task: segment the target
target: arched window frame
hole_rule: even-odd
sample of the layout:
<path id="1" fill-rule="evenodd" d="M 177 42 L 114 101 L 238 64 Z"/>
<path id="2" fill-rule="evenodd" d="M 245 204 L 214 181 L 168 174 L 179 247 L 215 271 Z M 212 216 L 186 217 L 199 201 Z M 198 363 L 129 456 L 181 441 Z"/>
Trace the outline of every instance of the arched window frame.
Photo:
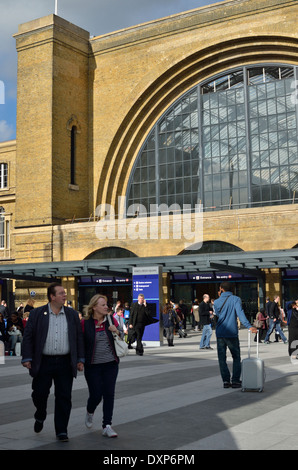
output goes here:
<path id="1" fill-rule="evenodd" d="M 8 187 L 8 163 L 4 162 L 0 162 L 0 190 L 7 189 Z"/>
<path id="2" fill-rule="evenodd" d="M 70 184 L 72 185 L 76 185 L 76 140 L 77 128 L 76 126 L 72 126 L 71 131 L 71 146 L 70 165 Z"/>
<path id="3" fill-rule="evenodd" d="M 77 184 L 77 174 L 76 170 L 77 164 L 77 158 L 78 146 L 77 137 L 81 132 L 81 128 L 78 120 L 76 116 L 72 115 L 68 121 L 66 126 L 69 133 L 70 144 L 69 167 L 70 171 L 69 176 L 69 189 L 78 190 L 79 186 Z"/>
<path id="4" fill-rule="evenodd" d="M 176 202 L 177 187 L 179 183 L 179 190 L 183 195 L 183 202 L 194 204 L 202 202 L 205 210 L 215 210 L 263 206 L 277 204 L 293 203 L 298 201 L 298 191 L 293 191 L 297 184 L 292 181 L 288 181 L 288 198 L 283 194 L 282 177 L 278 175 L 279 187 L 273 185 L 267 188 L 265 182 L 276 177 L 277 164 L 273 167 L 269 164 L 265 171 L 260 169 L 259 178 L 260 184 L 260 201 L 257 200 L 256 192 L 256 172 L 253 167 L 252 156 L 252 135 L 250 125 L 250 109 L 251 103 L 248 96 L 254 86 L 260 85 L 266 87 L 271 80 L 276 82 L 287 77 L 281 74 L 287 72 L 286 68 L 294 70 L 292 82 L 297 84 L 298 68 L 288 64 L 267 64 L 256 64 L 230 69 L 198 84 L 179 98 L 175 102 L 161 117 L 149 133 L 139 153 L 130 176 L 127 193 L 127 207 L 138 204 L 147 208 L 147 214 L 150 214 L 149 204 L 159 205 L 164 202 L 162 198 L 164 189 L 167 185 L 168 206 Z M 243 172 L 240 172 L 239 161 L 239 156 L 228 155 L 226 159 L 229 160 L 230 169 L 225 172 L 227 191 L 231 190 L 231 177 L 235 176 L 239 180 L 237 189 L 239 200 L 236 204 L 230 196 L 229 203 L 222 206 L 219 202 L 215 207 L 211 198 L 209 206 L 204 202 L 207 198 L 206 190 L 208 178 L 202 180 L 206 175 L 206 169 L 204 169 L 206 148 L 203 148 L 203 132 L 202 127 L 204 118 L 202 104 L 205 95 L 211 92 L 215 93 L 212 98 L 216 99 L 216 91 L 229 89 L 234 90 L 240 89 L 244 95 L 244 103 L 242 111 L 245 124 L 242 137 L 244 151 L 241 163 Z M 196 93 L 197 105 L 197 115 L 193 114 L 198 121 L 198 140 L 196 144 L 198 149 L 197 162 L 197 178 L 193 172 L 191 179 L 186 175 L 187 184 L 193 185 L 197 179 L 198 189 L 194 185 L 195 190 L 185 198 L 185 190 L 186 184 L 182 181 L 181 174 L 172 175 L 174 167 L 168 160 L 167 165 L 161 165 L 160 126 L 167 125 L 166 120 L 175 110 L 176 105 L 183 107 L 183 103 L 192 93 Z M 296 91 L 294 87 L 291 94 L 287 93 L 286 100 L 296 99 L 296 129 L 292 130 L 293 137 L 298 131 L 298 103 Z M 164 134 L 167 150 L 171 147 L 170 139 L 174 138 L 169 132 Z M 221 170 L 217 170 L 218 182 L 221 192 L 223 183 Z M 269 68 L 278 70 L 280 76 L 270 78 Z M 235 173 L 234 161 L 238 159 L 238 174 Z M 287 175 L 292 178 L 290 171 L 290 163 L 288 163 Z M 168 196 L 173 194 L 172 187 L 175 187 L 176 192 L 172 198 Z M 210 146 L 219 144 L 215 141 L 210 140 Z M 220 193 L 214 189 L 214 181 L 212 181 L 212 192 Z M 262 96 L 256 104 L 262 106 Z M 271 131 L 268 124 L 267 134 Z M 275 197 L 277 188 L 279 197 Z M 264 142 L 258 141 L 259 147 Z M 147 161 L 142 167 L 142 160 Z M 213 90 L 207 88 L 212 84 Z M 150 157 L 152 166 L 148 165 Z M 169 171 L 171 175 L 171 182 L 169 178 Z M 166 173 L 162 174 L 163 167 Z M 183 132 L 183 119 L 181 126 Z M 212 198 L 216 197 L 211 193 Z M 293 152 L 293 147 L 289 150 Z"/>

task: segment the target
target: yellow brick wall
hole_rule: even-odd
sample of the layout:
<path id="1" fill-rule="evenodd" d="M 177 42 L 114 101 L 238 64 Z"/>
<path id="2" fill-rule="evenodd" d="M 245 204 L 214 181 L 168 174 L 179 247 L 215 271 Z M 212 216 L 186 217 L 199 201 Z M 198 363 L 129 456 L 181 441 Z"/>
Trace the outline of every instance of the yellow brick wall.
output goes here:
<path id="1" fill-rule="evenodd" d="M 31 44 L 32 40 L 31 35 L 25 35 L 17 39 L 18 63 L 17 108 L 17 146 L 16 169 L 17 190 L 16 209 L 16 227 L 21 226 L 47 224 L 52 224 L 52 210 L 51 206 L 52 192 L 51 180 L 52 176 L 52 78 L 53 74 L 52 61 L 52 47 L 49 30 L 45 30 L 36 37 L 36 43 Z"/>
<path id="2" fill-rule="evenodd" d="M 0 143 L 0 163 L 6 163 L 8 166 L 8 187 L 4 189 L 0 189 L 0 207 L 3 207 L 5 214 L 5 219 L 9 224 L 9 240 L 7 240 L 8 245 L 3 249 L 0 250 L 0 262 L 4 262 L 7 263 L 12 262 L 12 258 L 14 257 L 15 247 L 15 241 L 12 233 L 15 222 L 15 211 L 16 189 L 16 141 L 5 142 Z"/>
<path id="3" fill-rule="evenodd" d="M 298 217 L 298 209 L 297 204 L 290 205 L 258 208 L 204 213 L 203 224 L 203 241 L 220 241 L 232 244 L 245 251 L 253 251 L 287 249 L 293 248 L 297 243 L 296 229 Z M 140 257 L 147 257 L 169 255 L 177 255 L 190 246 L 185 241 L 171 238 L 154 240 L 150 239 L 149 226 L 149 220 L 144 219 L 144 223 L 148 222 L 148 239 L 139 239 L 133 240 L 128 237 L 124 240 L 119 240 L 116 235 L 113 239 L 111 230 L 106 240 L 98 239 L 96 233 L 96 222 L 71 224 L 55 227 L 53 233 L 54 261 L 62 261 L 84 259 L 90 254 L 102 248 L 112 246 L 119 246 L 131 251 Z M 175 229 L 175 224 L 170 216 L 170 235 Z M 125 223 L 129 225 L 133 219 L 128 219 Z M 164 223 L 160 217 L 160 224 Z M 161 230 L 159 225 L 159 235 Z M 117 228 L 117 220 L 115 224 Z"/>
<path id="4" fill-rule="evenodd" d="M 17 182 L 26 180 L 26 185 L 18 184 L 18 196 L 16 206 L 16 227 L 61 223 L 75 215 L 80 218 L 89 212 L 88 189 L 88 94 L 89 71 L 88 67 L 89 33 L 53 15 L 20 26 L 16 38 L 18 57 L 18 102 L 17 125 Z M 74 117 L 79 130 L 77 137 L 76 159 L 77 183 L 75 188 L 70 187 L 70 122 Z"/>
<path id="5" fill-rule="evenodd" d="M 62 24 L 65 29 L 58 25 L 54 28 L 54 41 L 53 60 L 54 66 L 53 75 L 53 202 L 53 220 L 57 223 L 63 223 L 67 218 L 78 217 L 85 217 L 89 210 L 89 187 L 88 183 L 89 169 L 88 157 L 89 153 L 88 144 L 89 120 L 88 112 L 89 80 L 88 60 L 89 46 L 89 33 L 82 31 L 76 31 L 76 27 Z M 72 124 L 77 127 L 75 165 L 75 187 L 70 186 L 70 155 L 71 149 L 70 140 Z"/>
<path id="6" fill-rule="evenodd" d="M 298 3 L 293 0 L 251 0 L 247 1 L 227 1 L 90 39 L 88 32 L 53 15 L 20 25 L 15 36 L 18 54 L 18 99 L 16 156 L 11 160 L 12 178 L 16 178 L 15 190 L 16 198 L 10 201 L 10 209 L 15 219 L 12 237 L 15 262 L 63 261 L 83 259 L 98 249 L 108 246 L 120 246 L 142 256 L 174 255 L 182 252 L 186 245 L 176 240 L 98 240 L 95 234 L 96 222 L 66 224 L 67 218 L 88 219 L 100 203 L 116 203 L 118 196 L 126 194 L 130 173 L 139 151 L 153 125 L 174 101 L 198 82 L 232 67 L 260 62 L 297 64 L 297 33 Z M 204 213 L 204 240 L 226 241 L 248 251 L 255 250 L 289 248 L 296 246 L 297 206 L 287 206 Z M 80 131 L 77 137 L 77 187 L 69 187 L 70 173 L 70 122 L 76 122 Z"/>

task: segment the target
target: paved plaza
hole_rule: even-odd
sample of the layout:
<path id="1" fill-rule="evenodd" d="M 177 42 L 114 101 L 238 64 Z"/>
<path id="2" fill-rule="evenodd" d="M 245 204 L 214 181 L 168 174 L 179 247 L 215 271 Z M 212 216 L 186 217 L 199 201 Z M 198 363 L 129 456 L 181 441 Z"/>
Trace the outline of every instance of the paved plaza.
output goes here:
<path id="1" fill-rule="evenodd" d="M 31 399 L 31 380 L 27 371 L 20 364 L 20 357 L 5 357 L 5 364 L 0 366 L 0 450 L 99 450 L 112 452 L 137 450 L 162 452 L 167 450 L 181 453 L 202 450 L 298 450 L 298 416 L 298 365 L 292 364 L 289 358 L 286 345 L 282 343 L 260 344 L 259 352 L 265 363 L 266 378 L 264 392 L 243 392 L 239 389 L 224 389 L 220 378 L 217 357 L 215 335 L 213 331 L 211 342 L 212 350 L 199 350 L 200 333 L 189 331 L 188 337 L 183 339 L 175 337 L 173 349 L 166 345 L 156 348 L 145 348 L 144 357 L 138 357 L 133 350 L 121 361 L 116 393 L 113 427 L 118 433 L 118 439 L 109 439 L 101 436 L 101 406 L 96 410 L 93 429 L 89 430 L 85 427 L 84 420 L 88 393 L 83 373 L 74 381 L 73 396 L 73 405 L 69 427 L 69 443 L 56 442 L 53 423 L 53 390 L 49 398 L 48 415 L 43 431 L 36 435 L 33 430 L 33 419 L 34 409 Z M 247 330 L 240 329 L 242 359 L 246 357 L 248 340 Z"/>

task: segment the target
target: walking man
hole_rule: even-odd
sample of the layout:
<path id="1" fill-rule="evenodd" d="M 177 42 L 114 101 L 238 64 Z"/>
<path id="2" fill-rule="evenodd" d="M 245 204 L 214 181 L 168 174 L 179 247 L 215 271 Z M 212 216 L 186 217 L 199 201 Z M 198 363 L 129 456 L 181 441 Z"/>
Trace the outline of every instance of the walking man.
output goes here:
<path id="1" fill-rule="evenodd" d="M 220 297 L 214 301 L 214 307 L 217 318 L 216 328 L 217 346 L 219 365 L 224 388 L 241 388 L 241 383 L 240 379 L 241 375 L 241 363 L 240 346 L 238 334 L 237 316 L 244 326 L 254 333 L 257 333 L 257 329 L 250 324 L 246 317 L 241 304 L 241 299 L 237 296 L 233 295 L 230 283 L 225 281 L 220 285 Z M 233 360 L 233 365 L 232 378 L 227 364 L 227 360 L 226 356 L 227 348 L 230 350 Z"/>
<path id="2" fill-rule="evenodd" d="M 280 310 L 278 304 L 281 298 L 277 295 L 274 296 L 274 301 L 270 303 L 268 311 L 269 317 L 270 318 L 269 322 L 269 326 L 264 342 L 265 343 L 269 344 L 269 338 L 274 328 L 279 334 L 281 338 L 285 344 L 287 343 L 287 339 L 284 334 L 281 328 L 280 323 Z"/>
<path id="3" fill-rule="evenodd" d="M 130 314 L 129 320 L 128 325 L 129 323 L 129 329 L 133 329 L 135 334 L 135 338 L 137 343 L 136 348 L 136 354 L 142 356 L 144 351 L 143 348 L 142 339 L 144 332 L 146 326 L 150 324 L 159 321 L 151 317 L 149 308 L 143 294 L 138 294 L 138 301 L 132 304 Z M 127 337 L 130 337 L 129 333 Z M 129 347 L 131 346 L 129 341 Z"/>
<path id="4" fill-rule="evenodd" d="M 55 388 L 55 401 L 54 422 L 57 439 L 64 442 L 68 440 L 67 430 L 71 409 L 71 398 L 73 379 L 77 374 L 77 370 L 83 371 L 84 351 L 83 335 L 78 314 L 74 309 L 64 306 L 66 295 L 64 288 L 59 283 L 53 283 L 48 288 L 48 304 L 34 309 L 30 313 L 24 333 L 22 348 L 22 365 L 28 369 L 30 374 L 33 378 L 32 385 L 32 399 L 36 408 L 34 430 L 37 434 L 41 431 L 47 414 L 47 402 L 53 380 Z"/>
<path id="5" fill-rule="evenodd" d="M 202 335 L 200 343 L 200 349 L 214 349 L 210 347 L 210 341 L 212 334 L 212 325 L 213 311 L 210 305 L 210 298 L 208 294 L 203 294 L 203 300 L 199 306 L 199 313 L 201 325 L 203 325 Z"/>

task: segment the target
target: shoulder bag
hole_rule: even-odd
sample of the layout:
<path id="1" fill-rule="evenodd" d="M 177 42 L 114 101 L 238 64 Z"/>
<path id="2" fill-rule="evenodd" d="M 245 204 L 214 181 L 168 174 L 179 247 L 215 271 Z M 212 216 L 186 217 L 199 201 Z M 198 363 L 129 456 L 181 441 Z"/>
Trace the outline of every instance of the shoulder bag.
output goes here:
<path id="1" fill-rule="evenodd" d="M 121 338 L 119 336 L 116 332 L 111 332 L 113 336 L 116 353 L 118 357 L 123 357 L 127 355 L 128 353 L 129 352 L 127 343 Z M 110 326 L 114 325 L 110 315 L 109 314 L 107 315 Z"/>

